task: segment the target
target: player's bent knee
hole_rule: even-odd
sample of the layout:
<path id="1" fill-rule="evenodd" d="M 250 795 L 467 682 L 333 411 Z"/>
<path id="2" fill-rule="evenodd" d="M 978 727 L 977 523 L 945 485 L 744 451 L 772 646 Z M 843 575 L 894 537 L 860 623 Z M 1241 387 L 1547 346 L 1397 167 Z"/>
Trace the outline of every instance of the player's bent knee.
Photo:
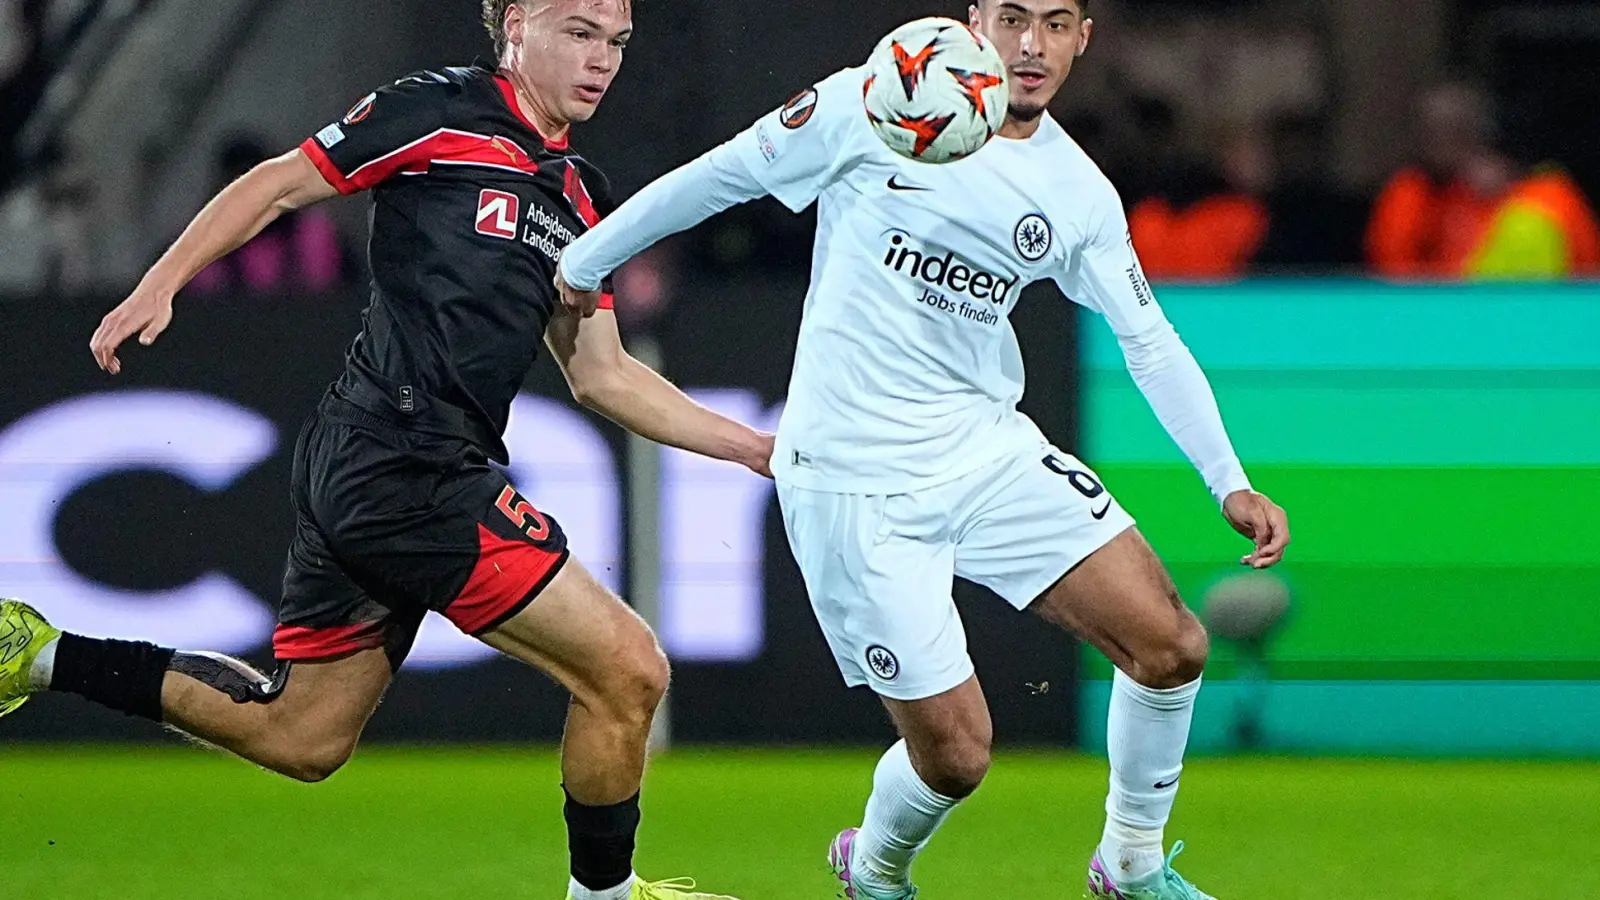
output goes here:
<path id="1" fill-rule="evenodd" d="M 1184 616 L 1170 651 L 1169 662 L 1164 673 L 1169 687 L 1175 687 L 1190 683 L 1201 676 L 1209 656 L 1209 637 L 1203 625 L 1191 614 Z"/>
<path id="2" fill-rule="evenodd" d="M 345 729 L 318 723 L 303 716 L 280 716 L 273 719 L 262 736 L 263 740 L 256 753 L 245 754 L 265 767 L 297 781 L 315 783 L 327 780 L 347 763 L 353 755 L 359 739 L 359 732 L 347 733 Z"/>
<path id="3" fill-rule="evenodd" d="M 1191 614 L 1185 613 L 1175 628 L 1163 635 L 1155 645 L 1134 660 L 1138 671 L 1129 673 L 1136 681 L 1145 686 L 1158 689 L 1170 689 L 1190 683 L 1201 676 L 1209 656 L 1209 637 L 1203 625 Z"/>
<path id="4" fill-rule="evenodd" d="M 632 697 L 645 709 L 653 713 L 664 697 L 670 681 L 670 666 L 667 656 L 654 637 L 650 635 L 634 650 L 632 659 L 627 669 L 629 681 L 628 689 Z"/>
<path id="5" fill-rule="evenodd" d="M 918 772 L 929 788 L 946 797 L 961 799 L 974 793 L 987 775 L 992 761 L 989 742 L 974 739 L 943 741 L 918 757 Z"/>
<path id="6" fill-rule="evenodd" d="M 665 695 L 670 678 L 670 666 L 665 654 L 652 634 L 642 626 L 614 649 L 600 683 L 596 685 L 597 701 L 615 716 L 632 721 L 648 722 Z"/>
<path id="7" fill-rule="evenodd" d="M 272 767 L 285 776 L 306 783 L 317 783 L 327 780 L 347 763 L 352 756 L 356 745 L 354 741 L 340 739 L 300 745 L 282 760 L 280 765 Z"/>

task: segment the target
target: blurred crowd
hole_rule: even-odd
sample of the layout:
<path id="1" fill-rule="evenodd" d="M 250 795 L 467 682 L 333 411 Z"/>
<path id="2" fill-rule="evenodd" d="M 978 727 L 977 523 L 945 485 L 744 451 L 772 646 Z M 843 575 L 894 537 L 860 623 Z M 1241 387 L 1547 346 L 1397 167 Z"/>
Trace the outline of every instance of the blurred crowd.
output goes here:
<path id="1" fill-rule="evenodd" d="M 1525 136 L 1504 137 L 1489 93 L 1470 82 L 1451 80 L 1429 86 L 1417 96 L 1401 165 L 1373 185 L 1352 185 L 1334 174 L 1332 125 L 1325 114 L 1302 110 L 1282 112 L 1259 121 L 1217 121 L 1196 132 L 1165 99 L 1133 96 L 1083 112 L 1061 114 L 1063 125 L 1117 186 L 1127 209 L 1132 237 L 1148 276 L 1157 281 L 1228 281 L 1250 276 L 1363 276 L 1406 281 L 1556 280 L 1600 278 L 1600 233 L 1594 207 L 1573 175 Z M 791 269 L 809 264 L 809 256 L 791 253 L 807 227 L 779 208 L 732 212 L 687 248 L 689 260 L 726 272 L 744 264 Z"/>
<path id="2" fill-rule="evenodd" d="M 1492 102 L 1487 93 L 1466 82 L 1445 82 L 1424 91 L 1417 103 L 1412 160 L 1371 192 L 1355 191 L 1331 178 L 1325 163 L 1328 140 L 1325 123 L 1309 113 L 1286 114 L 1266 123 L 1220 123 L 1211 130 L 1205 152 L 1194 157 L 1174 152 L 1172 112 L 1156 100 L 1134 104 L 1146 154 L 1109 151 L 1099 142 L 1103 125 L 1093 116 L 1082 117 L 1068 126 L 1123 191 L 1134 241 L 1150 277 L 1168 280 L 1228 280 L 1251 274 L 1363 272 L 1382 278 L 1440 280 L 1593 278 L 1600 275 L 1600 232 L 1593 207 L 1574 178 L 1557 161 L 1514 150 L 1498 133 Z"/>
<path id="3" fill-rule="evenodd" d="M 198 273 L 187 290 L 205 295 L 237 292 L 272 293 L 330 290 L 355 277 L 364 269 L 349 256 L 348 244 L 326 206 L 314 205 L 283 214 L 244 246 Z M 214 187 L 218 191 L 276 153 L 259 137 L 243 133 L 229 136 L 217 153 Z"/>
<path id="4" fill-rule="evenodd" d="M 1165 99 L 1132 95 L 1061 116 L 1068 130 L 1112 178 L 1127 204 L 1132 237 L 1150 277 L 1157 280 L 1230 280 L 1252 275 L 1361 275 L 1410 280 L 1573 279 L 1600 277 L 1600 235 L 1593 204 L 1573 176 L 1517 128 L 1503 128 L 1490 93 L 1466 81 L 1447 81 L 1419 93 L 1404 155 L 1410 160 L 1379 183 L 1358 186 L 1341 179 L 1329 163 L 1335 138 L 1328 114 L 1303 106 L 1260 118 L 1209 122 L 1198 129 Z M 94 250 L 108 210 L 92 203 L 101 179 L 56 143 L 23 141 L 31 115 L 47 106 L 52 48 L 43 0 L 16 0 L 0 4 L 0 246 L 6 247 L 0 293 L 73 292 L 103 288 L 103 250 Z M 202 293 L 314 291 L 364 279 L 358 218 L 317 207 L 286 216 L 238 251 L 200 274 L 191 290 Z M 810 255 L 793 251 L 808 239 L 809 221 L 760 204 L 722 216 L 713 225 L 638 262 L 628 274 L 653 306 L 684 270 L 803 270 Z M 201 178 L 217 190 L 290 140 L 238 131 L 221 135 L 209 151 L 211 171 Z M 151 255 L 175 235 L 165 223 L 144 230 Z"/>

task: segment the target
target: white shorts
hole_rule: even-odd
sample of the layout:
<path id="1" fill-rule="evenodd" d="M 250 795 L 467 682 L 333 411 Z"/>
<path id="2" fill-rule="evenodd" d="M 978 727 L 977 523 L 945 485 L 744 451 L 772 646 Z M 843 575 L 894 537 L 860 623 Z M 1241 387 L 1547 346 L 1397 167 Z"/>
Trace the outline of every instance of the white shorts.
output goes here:
<path id="1" fill-rule="evenodd" d="M 910 493 L 886 495 L 831 493 L 778 484 L 778 494 L 788 536 L 820 625 L 849 686 L 870 685 L 879 695 L 905 701 L 928 698 L 957 687 L 974 674 L 965 634 L 951 593 L 956 574 L 990 589 L 1021 611 L 1072 568 L 1135 523 L 1085 464 L 1046 443 L 1032 450 L 1010 454 L 953 481 Z"/>

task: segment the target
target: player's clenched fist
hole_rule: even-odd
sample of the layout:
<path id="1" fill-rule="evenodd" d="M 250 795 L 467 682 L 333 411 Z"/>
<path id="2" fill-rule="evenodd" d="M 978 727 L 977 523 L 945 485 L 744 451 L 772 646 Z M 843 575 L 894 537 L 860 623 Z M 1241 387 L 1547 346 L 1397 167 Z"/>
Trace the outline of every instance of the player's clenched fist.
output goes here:
<path id="1" fill-rule="evenodd" d="M 1263 494 L 1248 490 L 1240 490 L 1228 495 L 1224 500 L 1223 514 L 1235 530 L 1255 543 L 1254 551 L 1239 561 L 1243 564 L 1258 569 L 1267 568 L 1281 561 L 1290 538 L 1286 512 Z"/>
<path id="2" fill-rule="evenodd" d="M 593 316 L 599 304 L 601 295 L 600 290 L 584 291 L 576 289 L 566 284 L 558 268 L 554 282 L 559 293 L 561 302 L 564 308 L 585 318 Z"/>
<path id="3" fill-rule="evenodd" d="M 756 432 L 757 439 L 753 454 L 746 459 L 742 461 L 745 466 L 757 474 L 767 478 L 773 478 L 771 463 L 775 446 L 775 434 L 764 432 Z"/>
<path id="4" fill-rule="evenodd" d="M 141 344 L 148 346 L 153 343 L 172 321 L 172 293 L 151 288 L 141 284 L 134 293 L 104 317 L 91 339 L 90 347 L 98 365 L 109 374 L 120 374 L 120 361 L 115 353 L 122 343 L 135 333 L 139 334 Z"/>

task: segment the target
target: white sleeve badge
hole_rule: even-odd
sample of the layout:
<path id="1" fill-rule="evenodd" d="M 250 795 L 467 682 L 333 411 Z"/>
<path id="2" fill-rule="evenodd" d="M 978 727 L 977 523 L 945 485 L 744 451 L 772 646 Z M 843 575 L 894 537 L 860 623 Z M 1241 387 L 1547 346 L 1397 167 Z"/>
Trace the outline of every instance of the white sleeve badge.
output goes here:
<path id="1" fill-rule="evenodd" d="M 345 135 L 341 127 L 337 124 L 331 124 L 315 134 L 318 142 L 326 149 L 331 149 L 345 139 Z"/>

